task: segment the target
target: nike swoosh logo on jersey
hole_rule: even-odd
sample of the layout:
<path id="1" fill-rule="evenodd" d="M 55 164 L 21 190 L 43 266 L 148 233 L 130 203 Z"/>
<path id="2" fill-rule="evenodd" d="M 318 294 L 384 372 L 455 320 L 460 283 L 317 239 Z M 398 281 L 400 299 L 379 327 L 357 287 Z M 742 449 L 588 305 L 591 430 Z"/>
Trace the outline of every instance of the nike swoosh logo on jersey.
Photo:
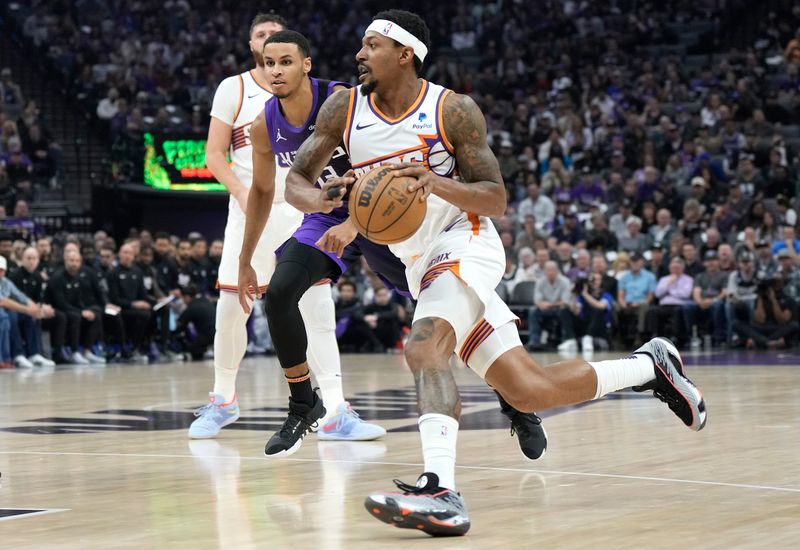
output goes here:
<path id="1" fill-rule="evenodd" d="M 356 125 L 356 129 L 359 130 L 366 129 L 378 123 L 373 123 L 371 124 L 362 126 L 359 124 Z"/>
<path id="2" fill-rule="evenodd" d="M 262 93 L 259 93 L 261 92 L 257 93 L 253 95 L 248 95 L 248 99 L 252 99 L 252 98 L 256 97 Z"/>

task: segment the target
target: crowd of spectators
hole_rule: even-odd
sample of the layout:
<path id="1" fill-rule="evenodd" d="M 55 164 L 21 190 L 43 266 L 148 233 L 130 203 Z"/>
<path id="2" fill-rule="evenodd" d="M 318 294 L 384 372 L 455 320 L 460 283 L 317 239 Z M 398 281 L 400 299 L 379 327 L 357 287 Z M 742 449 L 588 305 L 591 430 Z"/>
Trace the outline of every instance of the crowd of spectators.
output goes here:
<path id="1" fill-rule="evenodd" d="M 800 108 L 800 5 L 776 0 L 762 21 L 724 16 L 747 7 L 747 2 L 718 0 L 664 2 L 542 0 L 533 11 L 526 2 L 461 0 L 436 4 L 409 2 L 407 7 L 423 14 L 431 29 L 433 48 L 423 76 L 473 97 L 486 115 L 489 141 L 498 158 L 509 196 L 507 214 L 495 220 L 507 255 L 506 272 L 498 291 L 518 310 L 531 349 L 559 345 L 564 350 L 633 345 L 654 333 L 667 333 L 684 345 L 784 347 L 796 343 L 800 290 L 798 225 Z M 251 7 L 231 2 L 140 2 L 38 0 L 19 14 L 20 28 L 72 94 L 109 129 L 120 151 L 134 151 L 143 131 L 206 133 L 209 104 L 218 83 L 227 76 L 253 67 L 246 41 Z M 354 51 L 376 5 L 368 0 L 320 3 L 300 0 L 281 7 L 280 13 L 312 40 L 315 75 L 354 82 Z M 365 281 L 347 279 L 338 293 L 337 332 L 344 348 L 365 351 L 391 348 L 408 319 L 407 307 Z"/>
<path id="2" fill-rule="evenodd" d="M 12 212 L 18 201 L 32 202 L 38 197 L 40 189 L 46 186 L 53 188 L 57 187 L 62 155 L 61 148 L 40 116 L 40 111 L 35 101 L 25 100 L 21 88 L 13 79 L 11 68 L 3 67 L 0 71 L 0 219 L 6 219 L 6 212 Z"/>
<path id="3" fill-rule="evenodd" d="M 0 368 L 15 365 L 19 367 L 45 366 L 53 363 L 104 364 L 109 361 L 138 362 L 174 361 L 184 358 L 201 359 L 208 353 L 215 334 L 215 305 L 219 294 L 216 285 L 223 244 L 222 240 L 209 241 L 197 232 L 182 238 L 162 232 L 134 231 L 120 244 L 101 230 L 90 239 L 64 234 L 57 239 L 42 237 L 32 242 L 12 238 L 11 233 L 0 233 Z M 336 333 L 344 352 L 389 352 L 399 348 L 411 305 L 402 297 L 393 295 L 364 263 L 349 270 L 336 289 Z M 270 351 L 270 337 L 257 328 L 264 316 L 263 307 L 255 307 L 256 315 L 250 327 L 251 352 Z M 43 348 L 42 333 L 49 335 L 49 354 Z"/>

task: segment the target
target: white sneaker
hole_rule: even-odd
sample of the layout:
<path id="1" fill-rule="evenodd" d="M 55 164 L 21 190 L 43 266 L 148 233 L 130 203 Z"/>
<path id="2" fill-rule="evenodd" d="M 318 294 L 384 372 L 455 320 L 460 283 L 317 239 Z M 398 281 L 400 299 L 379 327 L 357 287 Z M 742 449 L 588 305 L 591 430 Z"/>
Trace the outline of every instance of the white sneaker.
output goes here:
<path id="1" fill-rule="evenodd" d="M 73 352 L 70 357 L 70 363 L 80 365 L 85 365 L 89 364 L 89 360 L 82 355 L 78 352 Z"/>
<path id="2" fill-rule="evenodd" d="M 592 352 L 594 349 L 592 336 L 588 335 L 584 335 L 586 336 L 582 337 L 581 344 L 582 350 L 585 352 Z"/>
<path id="3" fill-rule="evenodd" d="M 558 345 L 558 352 L 572 352 L 577 351 L 577 341 L 573 338 L 568 340 L 567 340 Z"/>
<path id="4" fill-rule="evenodd" d="M 51 367 L 55 366 L 55 362 L 45 357 L 40 354 L 36 354 L 28 358 L 30 362 L 36 366 L 45 367 Z"/>
<path id="5" fill-rule="evenodd" d="M 30 361 L 23 355 L 18 355 L 13 359 L 13 363 L 19 368 L 33 368 L 34 364 Z"/>
<path id="6" fill-rule="evenodd" d="M 92 364 L 106 364 L 106 359 L 98 356 L 89 351 L 84 356 L 87 361 Z"/>

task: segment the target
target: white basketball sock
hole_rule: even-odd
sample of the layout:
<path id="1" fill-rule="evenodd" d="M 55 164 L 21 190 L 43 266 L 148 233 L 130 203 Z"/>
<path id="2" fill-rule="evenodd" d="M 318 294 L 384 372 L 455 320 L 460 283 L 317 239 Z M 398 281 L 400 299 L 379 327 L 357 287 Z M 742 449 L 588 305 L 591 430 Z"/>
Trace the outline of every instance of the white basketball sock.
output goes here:
<path id="1" fill-rule="evenodd" d="M 221 291 L 216 311 L 216 332 L 214 342 L 214 356 L 215 374 L 214 393 L 222 395 L 226 403 L 230 402 L 235 396 L 235 384 L 240 362 L 245 355 L 247 343 L 247 333 L 246 324 L 249 316 L 244 313 L 238 300 L 238 294 L 227 291 Z"/>
<path id="2" fill-rule="evenodd" d="M 597 399 L 611 392 L 626 388 L 645 384 L 655 378 L 654 364 L 652 359 L 646 354 L 636 354 L 625 358 L 588 363 L 595 370 L 597 377 L 597 389 L 594 399 Z"/>
<path id="3" fill-rule="evenodd" d="M 449 416 L 436 413 L 430 413 L 421 416 L 418 421 L 424 461 L 424 471 L 434 473 L 439 477 L 439 486 L 455 490 L 455 470 L 457 438 L 459 425 L 457 420 Z"/>
<path id="4" fill-rule="evenodd" d="M 336 409 L 344 400 L 341 373 L 341 365 L 338 346 L 335 333 L 335 308 L 332 297 L 331 286 L 327 284 L 313 286 L 309 288 L 299 301 L 299 308 L 305 324 L 308 344 L 307 355 L 310 370 L 313 374 L 320 389 L 321 395 L 326 411 L 326 417 L 323 421 L 333 415 Z"/>

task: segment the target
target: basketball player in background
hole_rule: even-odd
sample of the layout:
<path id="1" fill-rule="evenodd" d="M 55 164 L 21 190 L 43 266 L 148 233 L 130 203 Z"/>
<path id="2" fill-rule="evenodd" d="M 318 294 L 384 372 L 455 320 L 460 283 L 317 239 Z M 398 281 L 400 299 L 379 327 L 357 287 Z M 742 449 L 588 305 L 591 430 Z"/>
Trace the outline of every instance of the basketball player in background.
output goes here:
<path id="1" fill-rule="evenodd" d="M 436 535 L 461 535 L 468 531 L 470 523 L 465 503 L 455 488 L 454 474 L 460 398 L 447 361 L 456 350 L 464 362 L 515 407 L 528 412 L 594 400 L 622 388 L 653 391 L 690 429 L 701 430 L 707 416 L 701 393 L 682 372 L 683 364 L 677 349 L 667 339 L 655 338 L 624 359 L 589 363 L 579 358 L 542 367 L 524 351 L 515 324 L 515 317 L 494 290 L 504 273 L 504 248 L 489 217 L 502 215 L 506 208 L 506 192 L 496 158 L 487 144 L 485 118 L 473 100 L 418 78 L 429 46 L 430 32 L 420 16 L 396 9 L 378 13 L 367 29 L 357 58 L 361 84 L 357 92 L 334 94 L 325 104 L 318 115 L 316 130 L 299 151 L 287 181 L 287 199 L 306 211 L 339 208 L 343 200 L 320 201 L 313 185 L 329 156 L 343 138 L 356 175 L 388 160 L 397 162 L 397 175 L 419 178 L 408 192 L 423 188 L 428 211 L 421 227 L 410 239 L 389 247 L 406 264 L 409 286 L 418 303 L 405 355 L 417 385 L 424 472 L 414 485 L 396 482 L 402 493 L 374 493 L 364 501 L 368 511 L 383 522 Z M 444 147 L 453 160 L 429 162 L 429 154 Z M 343 177 L 336 184 L 353 184 L 355 177 Z M 296 200 L 301 193 L 307 200 Z"/>
<path id="2" fill-rule="evenodd" d="M 207 165 L 215 176 L 230 192 L 229 210 L 217 284 L 221 291 L 216 310 L 216 329 L 214 344 L 215 381 L 209 404 L 197 410 L 198 417 L 189 428 L 189 437 L 197 439 L 215 437 L 223 427 L 237 420 L 240 413 L 235 387 L 239 364 L 245 354 L 247 343 L 246 325 L 249 315 L 238 304 L 238 256 L 243 241 L 249 189 L 253 178 L 253 147 L 251 141 L 254 120 L 260 115 L 262 121 L 264 104 L 272 95 L 264 73 L 264 61 L 261 55 L 265 39 L 286 28 L 286 21 L 276 14 L 258 14 L 251 24 L 249 45 L 258 66 L 250 71 L 223 80 L 214 96 L 207 146 Z M 311 349 L 312 367 L 323 396 L 332 407 L 332 416 L 340 403 L 344 402 L 341 383 L 341 371 L 335 332 L 334 307 L 329 284 L 312 287 L 301 300 L 302 315 L 315 321 L 309 323 L 309 345 Z M 276 250 L 300 224 L 303 214 L 286 203 L 283 197 L 284 179 L 288 168 L 283 168 L 272 178 L 278 181 L 266 207 L 272 209 L 268 227 L 262 225 L 253 242 L 254 251 L 252 260 L 257 277 L 249 282 L 264 291 L 274 271 Z M 361 429 L 361 439 L 373 439 L 386 433 L 381 427 L 364 423 L 348 408 L 348 414 Z M 353 439 L 354 432 L 341 433 L 337 428 L 326 432 L 326 439 Z M 231 167 L 225 158 L 229 152 L 233 162 Z M 270 159 L 274 167 L 274 159 L 270 151 Z"/>
<path id="3" fill-rule="evenodd" d="M 267 292 L 266 306 L 271 335 L 280 362 L 286 371 L 291 395 L 288 416 L 283 426 L 265 445 L 265 454 L 270 457 L 288 456 L 298 449 L 305 434 L 314 427 L 330 405 L 325 393 L 320 400 L 311 387 L 306 352 L 306 328 L 320 319 L 303 314 L 301 297 L 320 280 L 334 280 L 362 255 L 386 284 L 409 296 L 404 265 L 386 246 L 377 245 L 358 235 L 342 202 L 333 212 L 308 214 L 300 227 L 279 251 L 279 260 Z M 275 170 L 288 170 L 302 142 L 312 134 L 318 111 L 330 93 L 346 93 L 340 85 L 308 76 L 311 66 L 308 42 L 301 34 L 291 31 L 284 31 L 267 38 L 263 50 L 268 80 L 276 96 L 267 102 L 265 113 L 254 122 L 251 134 L 254 150 L 254 183 L 249 196 L 247 222 L 240 261 L 239 291 L 242 308 L 248 312 L 256 275 L 249 262 L 265 223 L 272 224 L 270 208 Z M 546 449 L 547 440 L 539 418 L 534 414 L 520 414 L 501 400 L 503 411 L 510 419 L 524 454 L 533 459 L 540 457 Z M 320 204 L 333 203 L 326 193 L 342 194 L 345 190 L 335 190 L 338 175 L 349 173 L 350 165 L 345 150 L 340 146 L 327 156 L 320 188 L 313 188 L 310 204 L 302 203 L 302 209 L 312 211 Z M 357 419 L 349 416 L 349 407 L 345 401 L 330 422 L 322 421 L 318 437 L 325 440 L 332 431 L 356 434 L 368 431 L 368 425 L 347 426 Z M 328 312 L 319 310 L 318 314 L 327 316 Z M 314 349 L 309 347 L 312 362 Z M 331 349 L 330 356 L 339 351 Z"/>

